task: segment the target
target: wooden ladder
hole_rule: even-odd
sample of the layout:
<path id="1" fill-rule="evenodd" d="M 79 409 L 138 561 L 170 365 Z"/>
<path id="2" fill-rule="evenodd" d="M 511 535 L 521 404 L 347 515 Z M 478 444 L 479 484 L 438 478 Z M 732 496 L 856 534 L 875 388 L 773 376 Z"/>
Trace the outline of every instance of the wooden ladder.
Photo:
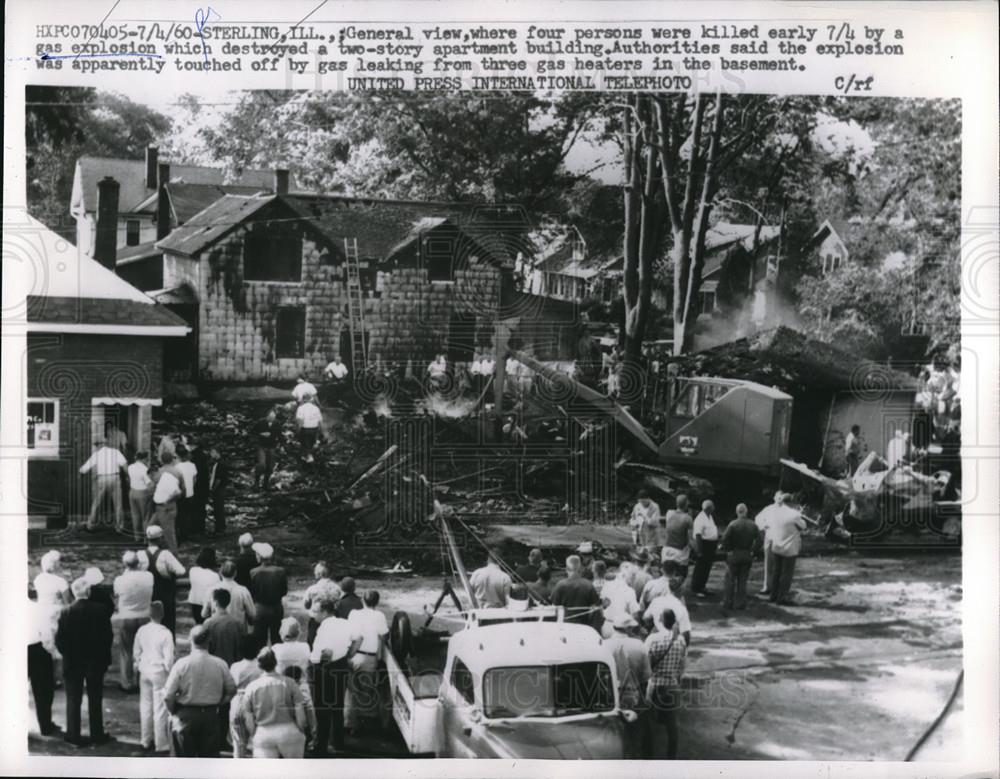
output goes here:
<path id="1" fill-rule="evenodd" d="M 351 352 L 352 368 L 356 375 L 367 367 L 367 354 L 365 341 L 364 314 L 364 297 L 360 279 L 360 265 L 357 238 L 344 238 L 346 269 L 349 324 L 351 339 Z"/>

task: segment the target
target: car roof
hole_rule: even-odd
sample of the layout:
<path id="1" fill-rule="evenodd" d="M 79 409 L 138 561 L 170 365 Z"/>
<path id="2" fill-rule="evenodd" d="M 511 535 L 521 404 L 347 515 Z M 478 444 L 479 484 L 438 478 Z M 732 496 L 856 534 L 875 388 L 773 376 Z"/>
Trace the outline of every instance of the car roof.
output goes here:
<path id="1" fill-rule="evenodd" d="M 585 625 L 561 622 L 519 622 L 467 628 L 451 637 L 451 650 L 474 672 L 482 673 L 491 668 L 509 666 L 532 666 L 601 661 L 613 667 L 613 660 L 610 649 L 594 629 Z"/>

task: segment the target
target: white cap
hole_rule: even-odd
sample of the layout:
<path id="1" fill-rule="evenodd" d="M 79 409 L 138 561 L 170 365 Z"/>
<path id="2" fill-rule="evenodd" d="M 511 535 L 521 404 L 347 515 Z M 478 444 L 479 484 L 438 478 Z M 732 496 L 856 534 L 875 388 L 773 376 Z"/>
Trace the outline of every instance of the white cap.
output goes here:
<path id="1" fill-rule="evenodd" d="M 83 578 L 92 586 L 97 585 L 103 582 L 105 577 L 101 570 L 96 567 L 88 567 L 83 574 Z"/>
<path id="2" fill-rule="evenodd" d="M 139 559 L 136 551 L 132 550 L 128 550 L 123 553 L 122 560 L 123 564 L 127 566 L 133 566 L 138 564 Z"/>
<path id="3" fill-rule="evenodd" d="M 89 592 L 92 584 L 87 580 L 86 576 L 82 576 L 72 581 L 71 588 L 74 597 L 78 598 L 85 597 Z"/>
<path id="4" fill-rule="evenodd" d="M 252 545 L 252 550 L 262 559 L 269 559 L 273 557 L 274 551 L 273 546 L 265 542 L 257 542 Z"/>
<path id="5" fill-rule="evenodd" d="M 149 539 L 158 539 L 163 537 L 163 530 L 161 526 L 153 524 L 149 526 L 146 530 L 146 537 Z"/>
<path id="6" fill-rule="evenodd" d="M 239 546 L 244 547 L 251 546 L 253 543 L 253 536 L 249 532 L 245 532 L 239 536 L 238 541 Z"/>

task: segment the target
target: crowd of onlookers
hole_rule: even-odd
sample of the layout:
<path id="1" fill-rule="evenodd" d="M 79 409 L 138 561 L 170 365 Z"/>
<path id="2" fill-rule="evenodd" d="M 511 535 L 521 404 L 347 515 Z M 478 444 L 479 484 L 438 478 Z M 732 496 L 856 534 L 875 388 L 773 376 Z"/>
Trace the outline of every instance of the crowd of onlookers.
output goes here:
<path id="1" fill-rule="evenodd" d="M 773 502 L 751 520 L 746 504 L 737 505 L 734 517 L 720 530 L 713 502 L 705 500 L 698 515 L 692 518 L 687 495 L 677 495 L 674 508 L 664 514 L 649 493 L 641 490 L 629 521 L 634 543 L 630 558 L 609 566 L 592 542 L 584 542 L 565 561 L 566 577 L 553 582 L 552 571 L 538 548 L 531 551 L 525 564 L 506 569 L 497 553 L 491 553 L 485 566 L 473 572 L 469 579 L 479 607 L 522 609 L 543 605 L 563 606 L 566 620 L 588 624 L 598 631 L 611 647 L 615 659 L 621 704 L 639 713 L 631 752 L 649 757 L 655 734 L 654 722 L 663 728 L 669 758 L 677 756 L 678 714 L 682 707 L 681 681 L 692 630 L 685 592 L 704 599 L 711 569 L 719 552 L 723 553 L 726 567 L 722 603 L 725 610 L 744 610 L 748 604 L 748 583 L 754 559 L 763 553 L 765 582 L 761 593 L 777 604 L 791 604 L 791 582 L 805 524 L 799 511 L 786 504 L 786 495 L 778 491 Z"/>
<path id="2" fill-rule="evenodd" d="M 28 667 L 40 732 L 45 736 L 60 735 L 78 748 L 114 740 L 103 726 L 103 685 L 115 650 L 118 656 L 118 685 L 125 694 L 137 694 L 142 748 L 148 752 L 178 756 L 213 757 L 230 750 L 234 757 L 283 757 L 322 756 L 345 749 L 345 730 L 385 726 L 385 678 L 382 659 L 388 627 L 375 590 L 359 595 L 352 577 L 333 578 L 325 563 L 316 564 L 315 581 L 306 591 L 307 624 L 284 612 L 288 583 L 286 571 L 274 561 L 274 547 L 243 534 L 233 555 L 220 562 L 213 547 L 202 548 L 189 569 L 172 552 L 159 525 L 148 526 L 144 548 L 123 553 L 122 568 L 109 585 L 102 570 L 91 566 L 71 581 L 64 574 L 60 552 L 51 549 L 42 556 L 31 603 L 33 632 L 28 645 Z M 192 625 L 188 633 L 189 654 L 178 656 L 177 603 L 184 578 Z M 65 691 L 66 721 L 64 730 L 54 724 L 51 711 L 58 683 Z M 81 706 L 87 691 L 89 738 L 82 736 Z"/>

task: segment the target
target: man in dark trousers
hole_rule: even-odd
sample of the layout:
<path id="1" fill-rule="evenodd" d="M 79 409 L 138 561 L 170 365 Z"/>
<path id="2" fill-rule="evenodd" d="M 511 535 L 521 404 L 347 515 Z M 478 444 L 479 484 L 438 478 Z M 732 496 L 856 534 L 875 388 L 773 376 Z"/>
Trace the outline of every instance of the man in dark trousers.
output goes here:
<path id="1" fill-rule="evenodd" d="M 111 737 L 104 732 L 102 707 L 104 675 L 111 664 L 111 650 L 113 641 L 111 614 L 105 606 L 90 600 L 90 584 L 82 577 L 73 582 L 72 591 L 76 601 L 60 615 L 55 640 L 56 647 L 63 657 L 63 672 L 66 695 L 67 721 L 65 741 L 77 747 L 109 741 Z M 81 709 L 84 685 L 86 685 L 90 739 L 86 742 L 81 735 Z"/>
<path id="2" fill-rule="evenodd" d="M 254 541 L 253 537 L 250 533 L 246 532 L 239 536 L 238 541 L 239 553 L 235 561 L 236 569 L 235 581 L 240 585 L 250 590 L 251 580 L 250 574 L 252 570 L 257 567 L 259 563 L 256 554 L 253 550 Z"/>
<path id="3" fill-rule="evenodd" d="M 254 483 L 256 489 L 270 490 L 270 480 L 275 464 L 275 449 L 281 440 L 282 426 L 277 420 L 277 414 L 272 408 L 265 417 L 254 424 L 252 431 L 257 445 L 256 460 L 254 471 Z"/>
<path id="4" fill-rule="evenodd" d="M 169 673 L 164 688 L 164 702 L 171 715 L 171 755 L 175 757 L 218 757 L 221 737 L 219 709 L 235 696 L 236 687 L 225 661 L 208 653 L 208 633 L 203 626 L 195 625 L 190 632 L 191 653 L 177 661 Z"/>
<path id="5" fill-rule="evenodd" d="M 747 604 L 747 582 L 751 571 L 753 558 L 762 545 L 761 534 L 755 522 L 749 518 L 747 505 L 741 503 L 736 508 L 737 516 L 726 528 L 722 538 L 721 545 L 726 555 L 726 569 L 724 588 L 724 608 L 745 609 Z"/>
<path id="6" fill-rule="evenodd" d="M 317 721 L 317 734 L 314 743 L 313 757 L 325 757 L 332 736 L 334 750 L 341 751 L 344 747 L 344 709 L 351 670 L 351 658 L 359 651 L 363 638 L 355 624 L 336 616 L 334 602 L 324 600 L 321 605 L 321 620 L 310 655 L 313 697 L 315 702 Z"/>
<path id="7" fill-rule="evenodd" d="M 225 500 L 230 478 L 229 467 L 222 459 L 221 454 L 218 448 L 212 446 L 209 456 L 209 462 L 207 466 L 207 477 L 204 481 L 207 487 L 212 505 L 213 517 L 213 530 L 215 535 L 219 535 L 225 532 L 226 521 L 225 514 Z"/>
<path id="8" fill-rule="evenodd" d="M 207 506 L 210 495 L 209 481 L 206 475 L 210 466 L 209 453 L 194 440 L 188 439 L 188 445 L 190 453 L 190 461 L 197 467 L 197 476 L 194 487 L 194 495 L 191 510 L 191 535 L 200 536 L 204 534 L 207 514 Z"/>
<path id="9" fill-rule="evenodd" d="M 29 600 L 29 616 L 28 671 L 40 733 L 44 736 L 56 735 L 62 731 L 52 720 L 52 707 L 55 689 L 55 673 L 54 662 L 55 644 L 49 612 L 35 600 Z"/>
<path id="10" fill-rule="evenodd" d="M 153 576 L 153 588 L 152 599 L 163 602 L 164 615 L 162 624 L 176 635 L 176 609 L 177 579 L 185 575 L 186 570 L 177 559 L 170 549 L 164 547 L 164 531 L 159 525 L 150 525 L 146 530 L 147 548 L 138 553 L 141 569 L 149 571 Z"/>
<path id="11" fill-rule="evenodd" d="M 288 592 L 287 574 L 284 569 L 273 562 L 274 551 L 272 545 L 265 543 L 256 543 L 252 546 L 260 564 L 251 571 L 250 591 L 254 599 L 256 614 L 253 627 L 253 634 L 260 648 L 269 643 L 280 643 L 280 625 L 284 616 L 283 599 Z"/>

